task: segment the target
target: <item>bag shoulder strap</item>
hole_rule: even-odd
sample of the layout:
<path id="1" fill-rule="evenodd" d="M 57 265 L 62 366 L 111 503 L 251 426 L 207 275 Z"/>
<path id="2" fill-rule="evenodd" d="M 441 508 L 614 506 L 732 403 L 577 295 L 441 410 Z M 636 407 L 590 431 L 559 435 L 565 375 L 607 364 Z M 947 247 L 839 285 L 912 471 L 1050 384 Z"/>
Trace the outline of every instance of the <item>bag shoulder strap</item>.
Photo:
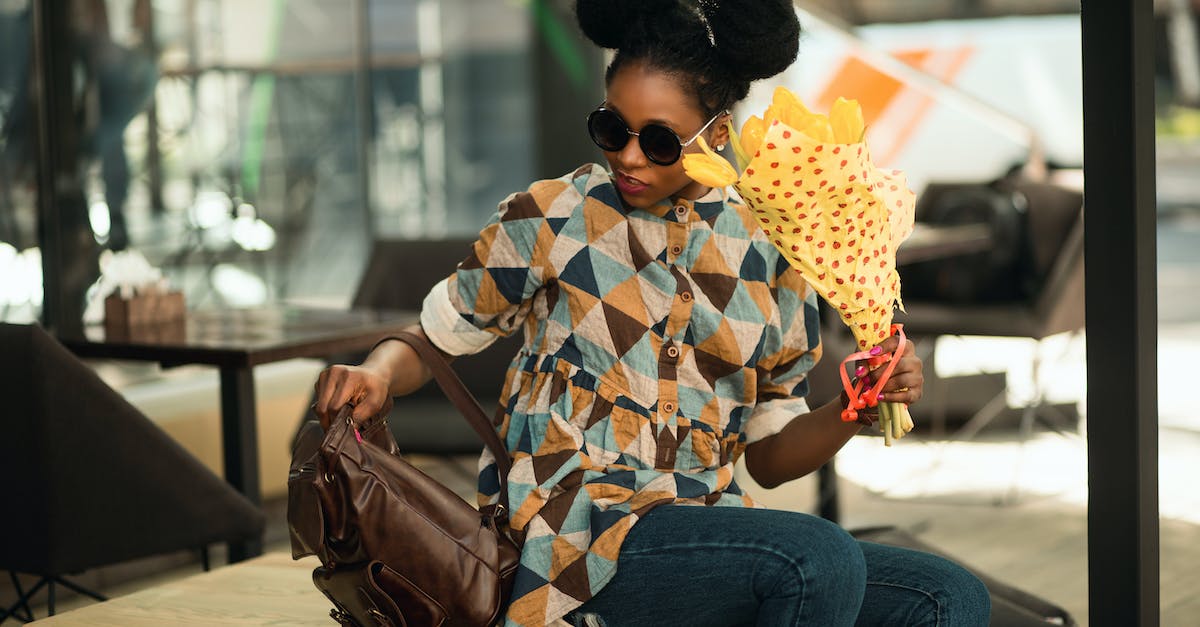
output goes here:
<path id="1" fill-rule="evenodd" d="M 507 477 L 511 468 L 511 459 L 495 428 L 478 402 L 438 350 L 425 338 L 407 331 L 402 331 L 389 337 L 406 343 L 416 350 L 421 359 L 431 370 L 440 388 L 493 454 L 496 460 L 501 487 L 501 498 L 507 502 Z"/>

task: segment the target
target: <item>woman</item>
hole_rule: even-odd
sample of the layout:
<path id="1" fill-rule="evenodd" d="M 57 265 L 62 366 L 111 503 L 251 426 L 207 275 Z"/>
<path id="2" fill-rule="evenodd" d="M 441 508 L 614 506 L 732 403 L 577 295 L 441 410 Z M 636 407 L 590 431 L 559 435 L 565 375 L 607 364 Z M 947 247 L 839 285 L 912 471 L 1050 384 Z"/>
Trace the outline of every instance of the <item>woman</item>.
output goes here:
<path id="1" fill-rule="evenodd" d="M 511 625 L 712 625 L 987 624 L 988 596 L 981 583 L 959 567 L 931 555 L 857 542 L 834 524 L 806 514 L 758 509 L 733 479 L 733 464 L 743 454 L 753 479 L 770 488 L 816 470 L 862 427 L 840 421 L 841 399 L 809 410 L 805 375 L 819 356 L 816 296 L 725 190 L 708 189 L 684 175 L 679 153 L 696 150 L 697 136 L 718 147 L 727 144 L 729 109 L 747 94 L 750 81 L 775 75 L 795 60 L 800 30 L 790 1 L 707 2 L 579 0 L 576 11 L 584 33 L 599 45 L 617 50 L 606 76 L 606 100 L 588 117 L 588 130 L 610 166 L 587 165 L 557 180 L 539 182 L 505 200 L 457 271 L 433 289 L 425 300 L 420 329 L 448 355 L 476 352 L 498 337 L 524 330 L 525 343 L 509 368 L 498 429 L 514 458 L 509 480 L 510 526 L 525 543 L 506 622 Z M 431 376 L 407 345 L 392 340 L 379 345 L 360 366 L 332 366 L 318 380 L 317 411 L 326 422 L 345 403 L 355 403 L 355 420 L 367 420 L 392 395 L 413 391 Z M 884 391 L 885 400 L 912 403 L 922 396 L 922 365 L 909 346 Z M 479 465 L 480 505 L 499 500 L 495 461 L 486 450 Z M 881 348 L 895 350 L 894 337 Z"/>

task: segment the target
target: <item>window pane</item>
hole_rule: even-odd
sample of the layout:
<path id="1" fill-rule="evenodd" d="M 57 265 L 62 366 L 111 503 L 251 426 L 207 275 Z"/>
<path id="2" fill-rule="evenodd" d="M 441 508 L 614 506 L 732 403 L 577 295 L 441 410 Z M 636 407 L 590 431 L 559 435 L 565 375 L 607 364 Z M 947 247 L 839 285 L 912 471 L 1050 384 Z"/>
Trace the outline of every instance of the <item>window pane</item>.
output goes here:
<path id="1" fill-rule="evenodd" d="M 384 0 L 79 0 L 72 5 L 70 38 L 82 49 L 105 52 L 77 59 L 80 108 L 94 111 L 94 119 L 81 118 L 78 163 L 96 242 L 106 249 L 137 249 L 187 293 L 189 306 L 256 304 L 281 299 L 340 306 L 348 304 L 375 238 L 435 238 L 476 233 L 505 194 L 528 185 L 532 172 L 530 48 L 526 10 L 521 4 L 483 1 Z M 0 66 L 0 115 L 4 116 L 5 177 L 17 146 L 7 124 L 25 63 L 8 49 L 28 48 L 26 16 L 0 1 L 5 57 Z M 31 198 L 20 198 L 20 186 L 4 185 L 0 237 L 18 251 L 22 227 L 31 246 L 36 212 Z"/>

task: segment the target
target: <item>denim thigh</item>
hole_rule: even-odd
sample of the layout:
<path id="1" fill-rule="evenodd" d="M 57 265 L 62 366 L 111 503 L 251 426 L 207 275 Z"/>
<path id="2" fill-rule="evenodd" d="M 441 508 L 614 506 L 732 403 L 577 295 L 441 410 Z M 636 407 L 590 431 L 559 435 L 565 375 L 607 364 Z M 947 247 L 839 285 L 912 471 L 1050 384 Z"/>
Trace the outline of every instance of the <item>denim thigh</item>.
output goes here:
<path id="1" fill-rule="evenodd" d="M 593 598 L 566 618 L 575 625 L 638 626 L 820 625 L 824 626 L 853 625 L 865 590 L 866 566 L 860 545 L 840 527 L 821 518 L 802 513 L 729 507 L 659 506 L 635 524 L 621 550 L 615 577 Z"/>
<path id="2" fill-rule="evenodd" d="M 984 584 L 975 576 L 957 564 L 938 556 L 910 549 L 867 542 L 860 542 L 867 569 L 866 589 L 857 625 L 864 626 L 897 626 L 973 627 L 989 625 L 990 616 L 990 596 Z"/>

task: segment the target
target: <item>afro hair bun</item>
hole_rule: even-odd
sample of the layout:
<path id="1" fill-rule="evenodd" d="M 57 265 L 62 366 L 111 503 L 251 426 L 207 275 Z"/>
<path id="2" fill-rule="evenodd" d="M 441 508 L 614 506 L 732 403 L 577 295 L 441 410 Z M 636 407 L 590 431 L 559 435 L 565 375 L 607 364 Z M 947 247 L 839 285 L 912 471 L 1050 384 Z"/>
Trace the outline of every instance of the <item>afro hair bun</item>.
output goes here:
<path id="1" fill-rule="evenodd" d="M 694 53 L 710 50 L 709 61 L 733 79 L 746 82 L 773 76 L 787 68 L 797 57 L 800 26 L 791 0 L 576 0 L 576 16 L 583 34 L 600 47 L 628 51 L 641 51 L 658 46 L 689 49 Z"/>
<path id="2" fill-rule="evenodd" d="M 800 26 L 793 4 L 790 0 L 734 0 L 714 1 L 701 2 L 715 41 L 715 51 L 728 72 L 742 80 L 749 81 L 771 77 L 783 71 L 795 61 L 798 53 Z"/>
<path id="3" fill-rule="evenodd" d="M 576 0 L 576 17 L 583 34 L 600 47 L 614 49 L 625 47 L 631 32 L 644 33 L 644 20 L 657 15 L 670 14 L 676 11 L 679 6 L 679 0 Z"/>
<path id="4" fill-rule="evenodd" d="M 791 0 L 575 0 L 576 16 L 583 34 L 600 47 L 614 49 L 616 53 L 606 72 L 607 82 L 626 64 L 636 60 L 681 78 L 680 84 L 695 97 L 706 117 L 732 106 L 747 95 L 752 81 L 777 75 L 796 60 L 799 44 L 800 26 Z"/>

